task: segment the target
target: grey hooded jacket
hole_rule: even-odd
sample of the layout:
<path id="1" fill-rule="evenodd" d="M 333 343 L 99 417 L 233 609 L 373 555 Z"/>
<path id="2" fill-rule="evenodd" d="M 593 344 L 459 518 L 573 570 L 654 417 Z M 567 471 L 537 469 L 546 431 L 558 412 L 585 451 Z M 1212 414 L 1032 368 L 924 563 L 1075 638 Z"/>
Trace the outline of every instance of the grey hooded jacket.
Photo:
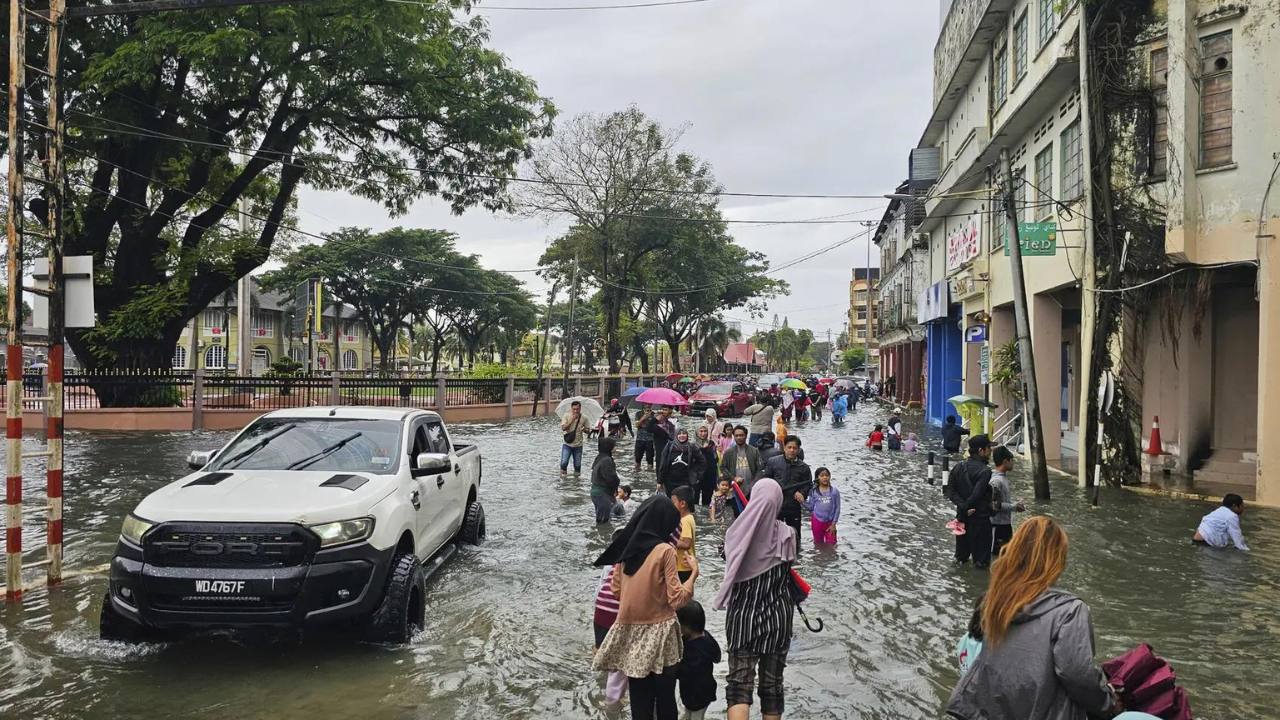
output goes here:
<path id="1" fill-rule="evenodd" d="M 1088 606 L 1075 596 L 1051 587 L 1017 613 L 1003 642 L 997 647 L 985 646 L 971 669 L 959 682 L 946 707 L 949 716 L 963 720 L 1086 720 L 1088 714 L 1111 718 L 1114 702 L 1105 676 L 1095 662 L 1092 625 Z"/>

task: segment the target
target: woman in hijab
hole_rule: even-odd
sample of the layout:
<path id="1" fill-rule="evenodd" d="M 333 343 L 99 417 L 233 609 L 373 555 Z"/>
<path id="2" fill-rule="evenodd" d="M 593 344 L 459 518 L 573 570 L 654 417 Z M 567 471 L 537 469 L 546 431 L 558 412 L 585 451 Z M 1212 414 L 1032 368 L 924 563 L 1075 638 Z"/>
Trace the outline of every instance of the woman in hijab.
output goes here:
<path id="1" fill-rule="evenodd" d="M 619 486 L 621 482 L 613 456 L 613 452 L 617 441 L 612 437 L 601 437 L 598 442 L 598 453 L 593 462 L 591 473 L 590 497 L 596 512 L 596 523 L 603 524 L 609 522 Z"/>
<path id="2" fill-rule="evenodd" d="M 700 427 L 707 427 L 710 438 L 715 439 L 723 432 L 724 424 L 718 420 L 717 412 L 710 408 L 705 411 L 704 419 Z"/>
<path id="3" fill-rule="evenodd" d="M 666 445 L 659 467 L 658 478 L 658 488 L 669 495 L 674 488 L 684 485 L 696 486 L 704 470 L 705 461 L 701 452 L 690 440 L 688 430 L 679 429 L 674 440 Z"/>
<path id="4" fill-rule="evenodd" d="M 682 584 L 678 576 L 676 551 L 670 540 L 680 523 L 680 514 L 667 496 L 655 495 L 646 500 L 635 512 L 627 525 L 595 561 L 595 566 L 618 565 L 622 572 L 614 572 L 610 587 L 619 601 L 618 615 L 593 660 L 593 668 L 598 671 L 622 671 L 628 676 L 632 719 L 640 720 L 677 720 L 676 687 L 676 669 L 683 656 L 682 636 L 675 612 L 690 601 L 699 571 L 696 558 L 689 556 L 691 576 Z"/>
<path id="5" fill-rule="evenodd" d="M 697 447 L 703 459 L 702 470 L 697 479 L 695 487 L 695 498 L 700 498 L 700 504 L 708 508 L 717 483 L 719 462 L 719 452 L 715 437 L 710 434 L 708 426 L 704 424 L 697 429 Z"/>
<path id="6" fill-rule="evenodd" d="M 789 572 L 796 555 L 797 540 L 791 527 L 776 519 L 783 501 L 781 487 L 773 479 L 763 478 L 753 485 L 750 502 L 725 535 L 726 577 L 712 603 L 715 609 L 728 609 L 726 625 L 729 665 L 726 692 L 729 720 L 747 720 L 752 702 L 752 687 L 758 669 L 761 707 L 765 720 L 779 720 L 784 710 L 783 674 L 792 633 L 794 603 L 789 588 Z"/>

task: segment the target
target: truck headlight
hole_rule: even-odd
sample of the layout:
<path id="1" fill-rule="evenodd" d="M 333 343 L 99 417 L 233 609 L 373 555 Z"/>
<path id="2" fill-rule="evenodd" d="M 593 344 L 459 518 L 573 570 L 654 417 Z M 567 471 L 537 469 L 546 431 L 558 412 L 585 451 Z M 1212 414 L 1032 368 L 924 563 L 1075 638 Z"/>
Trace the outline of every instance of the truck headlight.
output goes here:
<path id="1" fill-rule="evenodd" d="M 134 544 L 141 545 L 142 536 L 151 528 L 156 524 L 140 518 L 132 514 L 128 514 L 124 520 L 121 531 L 121 536 Z"/>
<path id="2" fill-rule="evenodd" d="M 374 526 L 374 520 L 370 518 L 358 518 L 354 519 L 314 525 L 308 527 L 320 537 L 322 548 L 334 546 L 362 540 L 370 536 Z"/>

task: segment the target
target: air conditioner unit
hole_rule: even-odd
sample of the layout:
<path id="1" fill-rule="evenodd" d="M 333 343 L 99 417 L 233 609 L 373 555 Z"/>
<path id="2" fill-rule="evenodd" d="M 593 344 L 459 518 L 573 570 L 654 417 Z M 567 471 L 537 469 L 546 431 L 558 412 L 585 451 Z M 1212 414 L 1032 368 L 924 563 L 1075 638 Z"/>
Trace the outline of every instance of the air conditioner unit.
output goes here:
<path id="1" fill-rule="evenodd" d="M 928 249 L 930 242 L 930 233 L 914 233 L 912 236 L 912 249 Z"/>

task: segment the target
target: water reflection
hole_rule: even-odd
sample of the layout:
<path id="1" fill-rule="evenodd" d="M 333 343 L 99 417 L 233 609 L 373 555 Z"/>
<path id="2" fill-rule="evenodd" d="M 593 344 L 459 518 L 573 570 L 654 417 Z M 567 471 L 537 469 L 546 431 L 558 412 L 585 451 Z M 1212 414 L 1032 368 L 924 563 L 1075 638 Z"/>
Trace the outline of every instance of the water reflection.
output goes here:
<path id="1" fill-rule="evenodd" d="M 601 679 L 589 670 L 591 608 L 597 574 L 590 564 L 609 536 L 593 526 L 586 479 L 557 478 L 559 432 L 548 419 L 455 427 L 454 432 L 481 443 L 487 462 L 483 491 L 489 518 L 489 542 L 479 549 L 465 548 L 430 582 L 428 625 L 407 648 L 378 647 L 331 636 L 248 637 L 220 633 L 160 646 L 132 647 L 97 640 L 97 614 L 106 583 L 102 575 L 70 580 L 60 592 L 32 592 L 23 606 L 0 608 L 0 716 L 78 718 L 172 717 L 229 718 L 588 718 L 603 717 Z M 938 487 L 925 484 L 924 454 L 872 453 L 862 447 L 876 409 L 861 407 L 843 428 L 815 423 L 799 428 L 811 466 L 828 465 L 845 501 L 838 546 L 816 549 L 806 536 L 801 561 L 815 591 L 806 608 L 827 623 L 820 636 L 799 629 L 787 670 L 788 717 L 934 719 L 956 679 L 951 651 L 987 575 L 950 566 L 952 539 L 942 526 L 952 514 Z M 1103 491 L 1101 509 L 1093 511 L 1069 479 L 1055 479 L 1053 502 L 1034 502 L 1028 477 L 1020 468 L 1010 475 L 1015 495 L 1028 501 L 1030 513 L 1050 514 L 1064 524 L 1071 538 L 1069 565 L 1060 585 L 1084 598 L 1093 608 L 1099 655 L 1113 656 L 1144 640 L 1172 662 L 1202 717 L 1268 717 L 1280 701 L 1275 618 L 1280 607 L 1280 514 L 1249 508 L 1243 522 L 1253 553 L 1194 548 L 1187 541 L 1207 505 Z M 225 443 L 228 433 L 72 434 L 68 441 L 67 554 L 69 568 L 93 567 L 109 559 L 122 516 L 147 493 L 182 473 L 187 452 Z M 696 597 L 708 605 L 724 566 L 713 551 L 725 531 L 699 514 L 704 578 Z M 43 537 L 42 511 L 32 506 L 25 535 L 28 548 L 37 548 Z M 652 492 L 653 476 L 619 463 L 640 497 Z M 938 437 L 908 417 L 906 429 L 921 432 L 923 448 L 938 447 Z M 709 630 L 723 641 L 723 613 L 710 613 Z M 26 487 L 28 499 L 44 497 L 38 479 Z M 722 700 L 712 706 L 712 718 L 724 712 Z"/>

